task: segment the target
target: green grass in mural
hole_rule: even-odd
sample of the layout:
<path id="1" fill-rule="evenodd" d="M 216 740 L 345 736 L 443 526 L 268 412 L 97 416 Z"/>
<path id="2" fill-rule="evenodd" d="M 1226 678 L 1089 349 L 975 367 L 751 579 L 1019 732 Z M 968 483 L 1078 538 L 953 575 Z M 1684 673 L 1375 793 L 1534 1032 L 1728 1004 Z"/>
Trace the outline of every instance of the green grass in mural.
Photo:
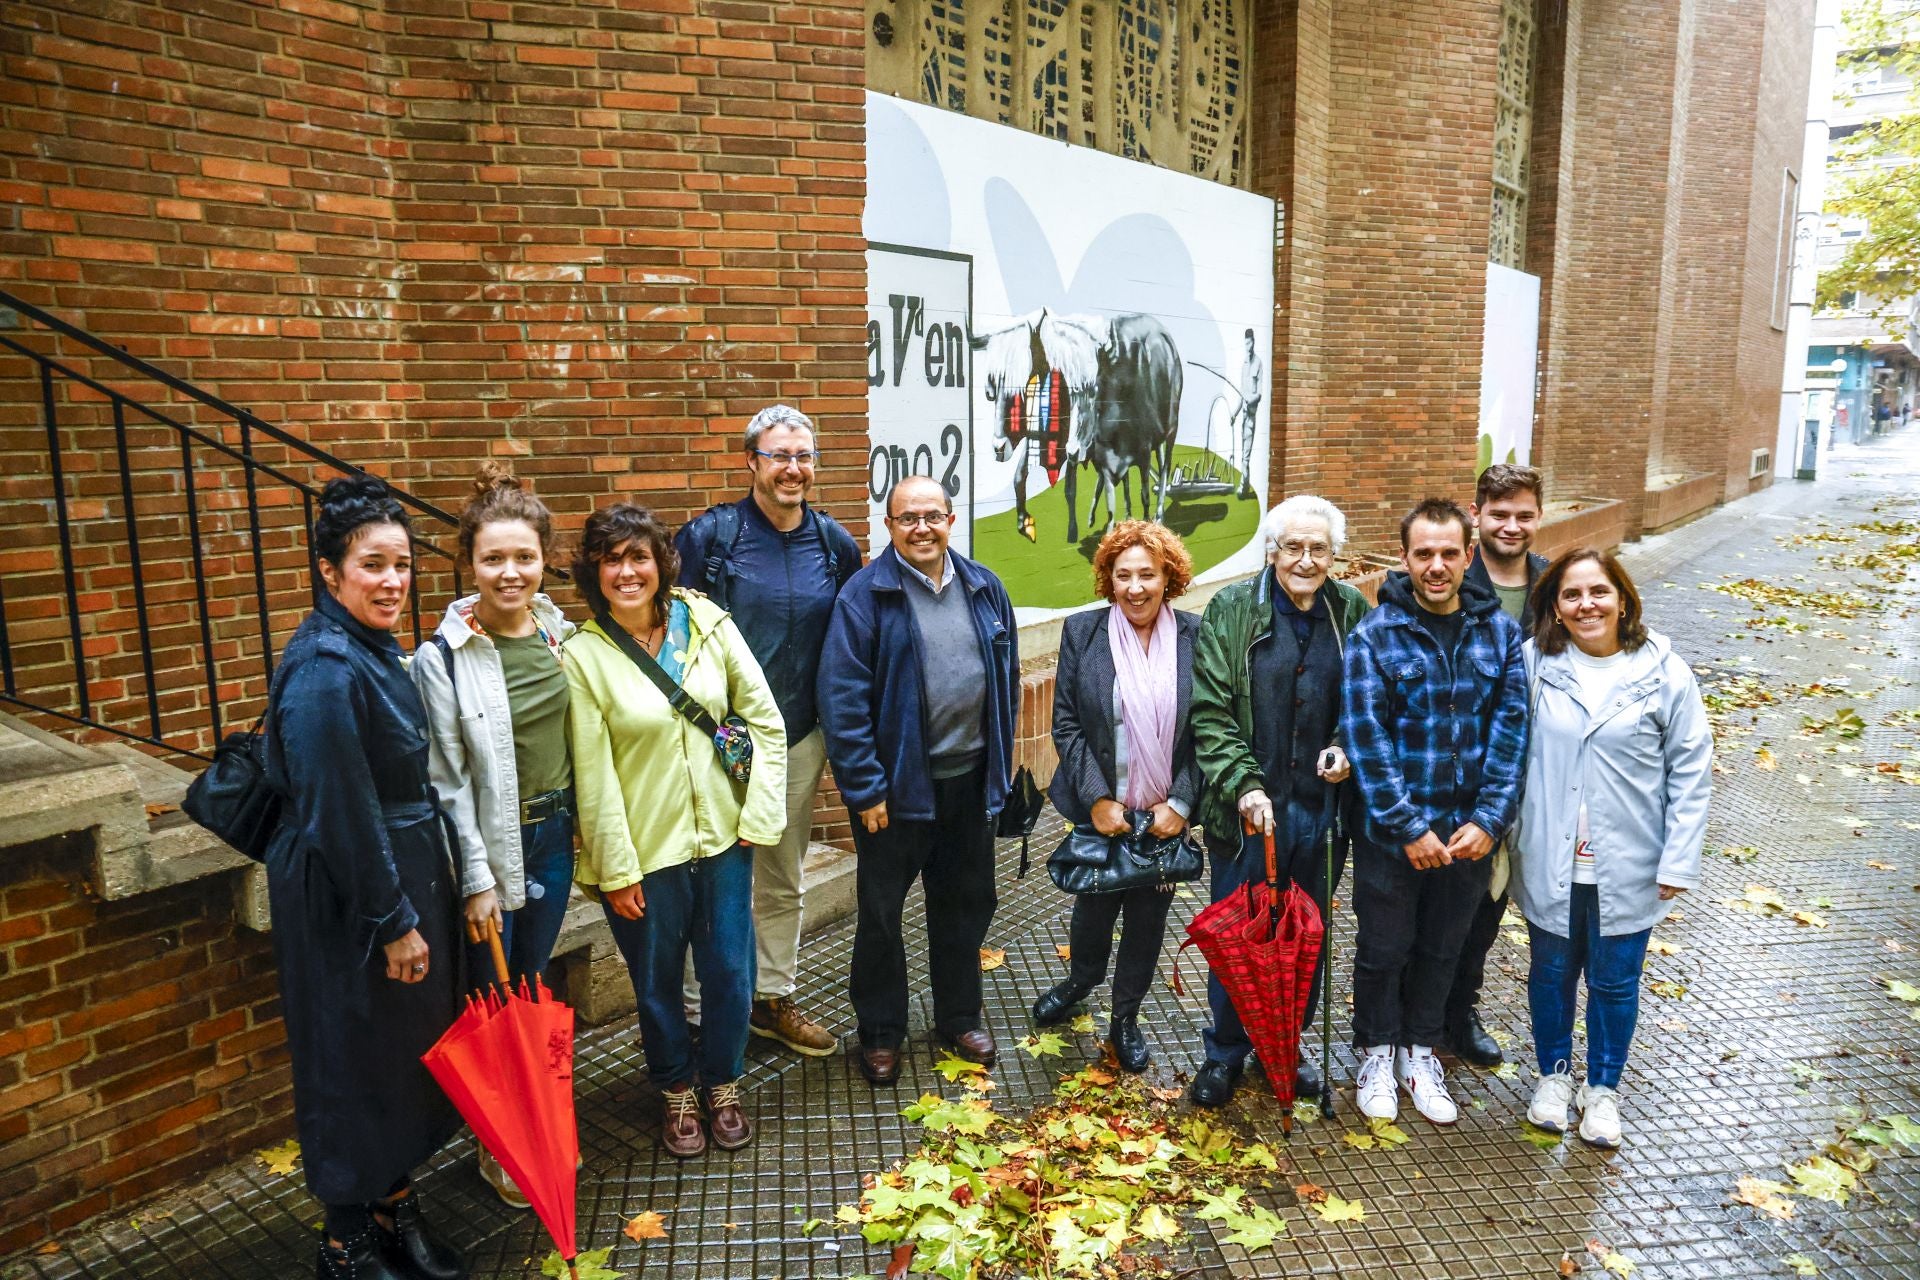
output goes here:
<path id="1" fill-rule="evenodd" d="M 975 522 L 973 529 L 973 555 L 1001 577 L 1016 607 L 1071 608 L 1093 601 L 1091 563 L 1106 517 L 1106 503 L 1102 500 L 1098 524 L 1091 532 L 1083 526 L 1077 543 L 1066 541 L 1067 516 L 1063 485 L 1057 484 L 1029 498 L 1029 510 L 1036 523 L 1037 541 L 1030 543 L 1016 530 L 1017 514 L 1011 509 Z M 1218 494 L 1171 494 L 1166 524 L 1183 538 L 1193 560 L 1196 575 L 1226 558 L 1254 537 L 1263 509 L 1256 498 L 1237 498 L 1231 491 Z M 1177 445 L 1173 454 L 1176 473 L 1203 465 L 1208 453 L 1199 447 Z M 1076 498 L 1083 521 L 1093 490 L 1090 468 L 1081 470 Z M 1215 463 L 1221 476 L 1237 483 L 1238 471 L 1229 465 Z M 1143 514 L 1136 488 L 1134 515 Z"/>

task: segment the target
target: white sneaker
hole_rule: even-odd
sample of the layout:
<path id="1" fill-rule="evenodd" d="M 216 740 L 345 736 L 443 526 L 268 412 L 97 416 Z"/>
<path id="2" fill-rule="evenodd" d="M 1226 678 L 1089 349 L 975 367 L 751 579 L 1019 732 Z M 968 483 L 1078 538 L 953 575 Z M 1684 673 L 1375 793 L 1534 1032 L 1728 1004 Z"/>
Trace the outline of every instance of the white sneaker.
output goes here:
<path id="1" fill-rule="evenodd" d="M 1356 1080 L 1357 1103 L 1362 1114 L 1370 1118 L 1392 1121 L 1397 1117 L 1397 1086 L 1394 1076 L 1392 1051 L 1368 1052 L 1362 1061 Z"/>
<path id="2" fill-rule="evenodd" d="M 1400 1083 L 1410 1094 L 1419 1113 L 1433 1124 L 1450 1125 L 1458 1120 L 1458 1109 L 1445 1086 L 1443 1068 L 1429 1048 L 1416 1047 L 1413 1051 L 1398 1049 L 1395 1055 L 1395 1073 Z"/>
<path id="3" fill-rule="evenodd" d="M 1616 1090 L 1584 1084 L 1578 1089 L 1575 1104 L 1582 1113 L 1577 1135 L 1590 1145 L 1607 1149 L 1620 1147 L 1622 1135 Z"/>
<path id="4" fill-rule="evenodd" d="M 1564 1133 L 1568 1125 L 1569 1107 L 1575 1088 L 1572 1078 L 1567 1072 L 1562 1071 L 1541 1078 L 1536 1087 L 1527 1114 L 1528 1121 L 1539 1128 L 1556 1133 Z"/>
<path id="5" fill-rule="evenodd" d="M 522 1210 L 530 1208 L 530 1203 L 497 1160 L 493 1158 L 484 1146 L 478 1146 L 478 1168 L 483 1179 L 506 1205 L 512 1208 Z"/>

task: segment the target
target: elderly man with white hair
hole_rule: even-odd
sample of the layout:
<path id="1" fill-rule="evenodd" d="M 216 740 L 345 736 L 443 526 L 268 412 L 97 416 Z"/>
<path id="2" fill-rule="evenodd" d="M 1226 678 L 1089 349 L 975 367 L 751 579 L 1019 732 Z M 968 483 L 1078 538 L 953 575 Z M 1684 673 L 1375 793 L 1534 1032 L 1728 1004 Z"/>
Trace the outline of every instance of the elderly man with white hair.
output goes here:
<path id="1" fill-rule="evenodd" d="M 1333 560 L 1345 541 L 1346 517 L 1323 498 L 1299 494 L 1273 507 L 1260 526 L 1269 570 L 1219 591 L 1208 604 L 1196 646 L 1190 709 L 1197 759 L 1207 783 L 1198 816 L 1212 861 L 1212 897 L 1216 902 L 1264 873 L 1263 840 L 1242 840 L 1242 820 L 1259 833 L 1274 833 L 1280 871 L 1325 906 L 1332 891 L 1322 853 L 1349 769 L 1339 736 L 1344 640 L 1369 606 L 1357 590 L 1330 577 Z M 1218 978 L 1208 984 L 1213 1023 L 1205 1034 L 1206 1059 L 1191 1085 L 1190 1099 L 1199 1106 L 1218 1107 L 1229 1101 L 1252 1046 Z M 1303 1051 L 1295 1087 L 1301 1096 L 1320 1096 L 1322 1076 Z"/>

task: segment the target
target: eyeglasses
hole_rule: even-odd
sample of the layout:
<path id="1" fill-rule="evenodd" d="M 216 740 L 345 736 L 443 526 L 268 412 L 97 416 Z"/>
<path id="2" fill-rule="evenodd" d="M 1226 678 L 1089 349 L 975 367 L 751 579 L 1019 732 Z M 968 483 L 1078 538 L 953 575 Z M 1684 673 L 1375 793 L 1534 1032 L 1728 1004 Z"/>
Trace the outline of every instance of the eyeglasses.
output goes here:
<path id="1" fill-rule="evenodd" d="M 1316 561 L 1326 561 L 1332 558 L 1332 547 L 1326 542 L 1304 542 L 1296 540 L 1289 540 L 1278 544 L 1277 551 L 1282 559 L 1290 561 L 1298 561 L 1305 557 Z"/>
<path id="2" fill-rule="evenodd" d="M 946 523 L 952 519 L 952 514 L 945 512 L 908 512 L 885 517 L 888 523 L 907 529 L 922 527 L 933 528 Z"/>
<path id="3" fill-rule="evenodd" d="M 802 467 L 813 466 L 818 462 L 820 455 L 818 451 L 774 452 L 757 449 L 750 450 L 752 455 L 765 459 L 777 467 L 795 466 Z"/>

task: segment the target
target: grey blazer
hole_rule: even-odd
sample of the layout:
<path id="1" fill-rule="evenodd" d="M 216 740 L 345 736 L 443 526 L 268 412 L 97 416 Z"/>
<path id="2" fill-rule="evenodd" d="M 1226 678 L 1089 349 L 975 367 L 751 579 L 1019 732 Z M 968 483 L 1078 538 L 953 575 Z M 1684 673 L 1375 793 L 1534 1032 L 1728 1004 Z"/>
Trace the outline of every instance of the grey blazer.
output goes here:
<path id="1" fill-rule="evenodd" d="M 1115 798 L 1116 746 L 1112 696 L 1117 677 L 1108 637 L 1109 606 L 1072 615 L 1065 621 L 1057 659 L 1052 735 L 1059 761 L 1047 794 L 1061 815 L 1077 824 L 1090 823 L 1092 805 L 1102 798 Z M 1196 759 L 1189 718 L 1194 643 L 1202 620 L 1195 614 L 1176 610 L 1178 681 L 1177 721 L 1180 733 L 1175 743 L 1170 798 L 1191 815 L 1203 785 Z"/>

